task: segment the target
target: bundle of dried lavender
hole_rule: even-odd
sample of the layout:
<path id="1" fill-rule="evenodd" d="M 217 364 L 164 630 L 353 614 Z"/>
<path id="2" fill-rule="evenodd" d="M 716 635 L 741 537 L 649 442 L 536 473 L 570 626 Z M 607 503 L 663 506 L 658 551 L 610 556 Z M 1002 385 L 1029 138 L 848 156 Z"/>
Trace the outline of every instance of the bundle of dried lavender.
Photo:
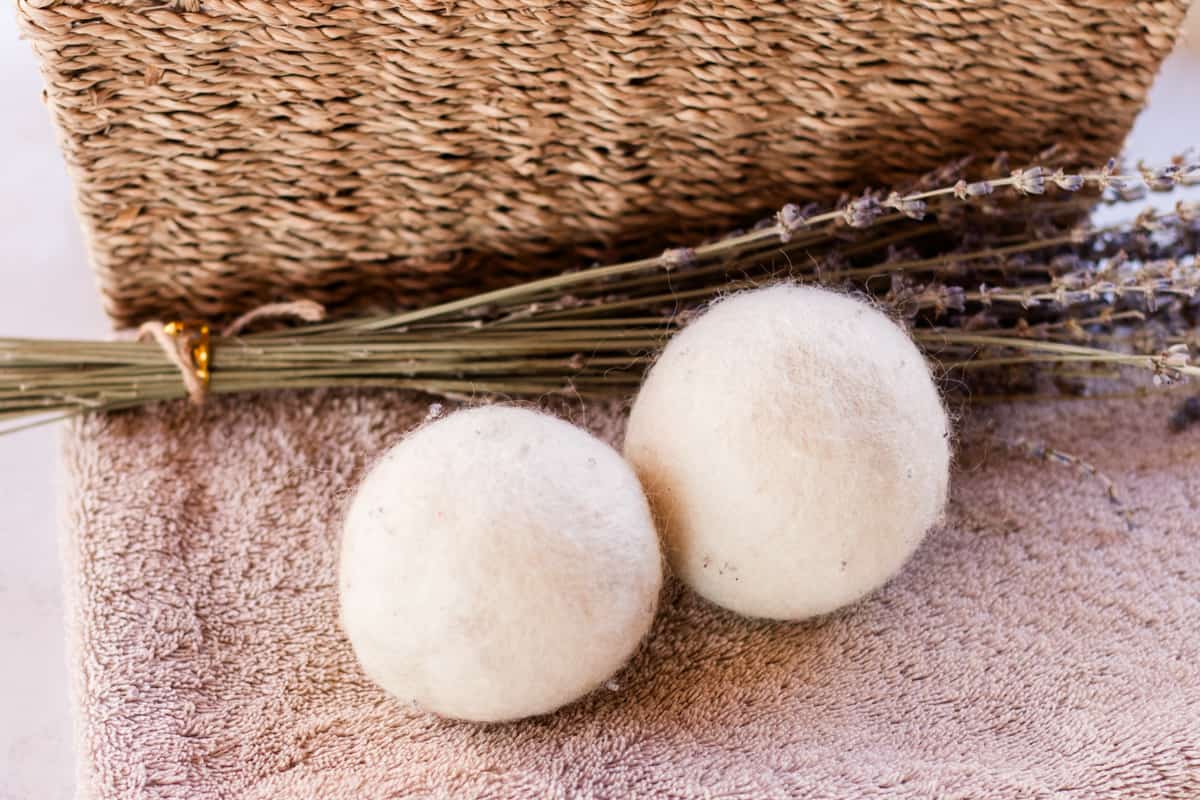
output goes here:
<path id="1" fill-rule="evenodd" d="M 1130 367 L 1148 370 L 1160 384 L 1200 373 L 1189 357 L 1196 343 L 1196 299 L 1200 284 L 1200 209 L 1180 202 L 1173 213 L 1142 212 L 1123 224 L 1100 228 L 1078 222 L 1094 203 L 1130 203 L 1144 193 L 1200 183 L 1200 163 L 1181 156 L 1165 167 L 1120 171 L 1115 163 L 1078 173 L 1031 166 L 992 180 L 970 181 L 957 177 L 964 165 L 953 165 L 907 192 L 867 193 L 826 211 L 788 206 L 752 230 L 633 262 L 583 269 L 419 310 L 302 326 L 279 331 L 205 338 L 202 346 L 173 349 L 163 334 L 154 341 L 103 342 L 0 340 L 0 421 L 42 421 L 87 411 L 119 409 L 188 395 L 188 386 L 218 393 L 334 386 L 368 386 L 416 389 L 447 396 L 581 394 L 629 391 L 667 338 L 709 300 L 731 291 L 780 280 L 826 283 L 874 296 L 908 321 L 915 339 L 946 368 L 994 391 L 1028 390 L 1037 377 L 1080 379 Z"/>

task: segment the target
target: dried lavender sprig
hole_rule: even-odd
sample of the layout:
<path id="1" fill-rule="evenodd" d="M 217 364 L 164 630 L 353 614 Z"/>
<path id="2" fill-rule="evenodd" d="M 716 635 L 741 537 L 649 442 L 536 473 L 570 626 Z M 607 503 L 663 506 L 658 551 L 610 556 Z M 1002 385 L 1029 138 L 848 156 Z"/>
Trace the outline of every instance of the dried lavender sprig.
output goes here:
<path id="1" fill-rule="evenodd" d="M 292 335 L 312 335 L 332 330 L 375 331 L 404 326 L 547 293 L 558 295 L 567 294 L 577 285 L 641 272 L 668 271 L 675 266 L 675 258 L 655 257 L 558 275 L 414 311 L 371 318 L 307 326 Z M 1091 185 L 1103 191 L 1124 189 L 1144 184 L 1143 173 L 1119 174 L 1113 159 L 1102 169 L 1069 174 L 1049 171 L 1037 166 L 1012 171 L 1009 176 L 971 183 L 959 180 L 955 185 L 906 194 L 894 200 L 912 211 L 934 198 L 953 198 L 962 202 L 989 195 L 1002 188 L 1010 188 L 1018 195 L 1036 194 L 1045 189 L 1047 179 L 1064 191 L 1073 192 Z M 808 216 L 796 205 L 787 205 L 780 210 L 773 224 L 745 233 L 692 248 L 690 258 L 700 260 L 723 257 L 734 251 L 775 242 L 786 243 L 799 233 L 824 225 L 840 223 L 850 228 L 864 228 L 876 223 L 884 214 L 876 193 L 868 192 L 837 209 Z M 1170 170 L 1163 168 L 1160 185 L 1169 181 L 1172 186 L 1189 185 L 1200 177 L 1200 165 L 1190 163 Z M 895 216 L 905 218 L 913 214 L 903 213 Z"/>
<path id="2" fill-rule="evenodd" d="M 1059 363 L 1097 363 L 1118 366 L 1128 366 L 1148 370 L 1153 374 L 1156 384 L 1170 384 L 1188 377 L 1200 376 L 1200 366 L 1192 363 L 1189 348 L 1185 345 L 1172 345 L 1159 354 L 1130 354 L 1059 342 L 1031 340 L 1013 336 L 997 336 L 939 329 L 913 331 L 914 338 L 936 354 L 939 348 L 958 346 L 977 348 L 1002 348 L 1042 356 L 1047 361 Z M 959 365 L 969 369 L 972 360 Z"/>
<path id="3" fill-rule="evenodd" d="M 1024 458 L 1065 467 L 1076 471 L 1086 478 L 1093 480 L 1101 486 L 1108 501 L 1130 531 L 1135 528 L 1131 510 L 1126 505 L 1114 481 L 1088 461 L 1067 452 L 1049 446 L 1043 442 L 1021 438 L 1014 440 L 1002 440 L 1005 449 Z"/>

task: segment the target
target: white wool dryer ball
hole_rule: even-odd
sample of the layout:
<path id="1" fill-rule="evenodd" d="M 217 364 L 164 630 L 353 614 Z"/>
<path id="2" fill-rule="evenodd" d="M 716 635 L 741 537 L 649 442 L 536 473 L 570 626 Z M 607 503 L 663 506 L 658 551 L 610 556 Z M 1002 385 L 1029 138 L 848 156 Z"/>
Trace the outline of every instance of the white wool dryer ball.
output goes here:
<path id="1" fill-rule="evenodd" d="M 662 578 L 661 554 L 649 507 L 635 473 L 612 448 L 580 429 L 548 415 L 511 407 L 482 407 L 451 414 L 408 435 L 370 471 L 351 502 L 344 524 L 339 580 L 342 624 L 366 673 L 389 693 L 443 716 L 476 721 L 503 721 L 546 713 L 575 700 L 608 680 L 628 660 L 652 623 Z"/>
<path id="2" fill-rule="evenodd" d="M 940 516 L 947 493 L 950 458 L 948 421 L 925 359 L 902 328 L 869 304 L 829 290 L 782 285 L 735 295 L 717 303 L 670 341 L 638 393 L 628 424 L 624 453 L 640 476 L 659 520 L 667 561 L 682 580 L 705 598 L 747 616 L 794 620 L 827 613 L 865 596 L 896 573 Z"/>

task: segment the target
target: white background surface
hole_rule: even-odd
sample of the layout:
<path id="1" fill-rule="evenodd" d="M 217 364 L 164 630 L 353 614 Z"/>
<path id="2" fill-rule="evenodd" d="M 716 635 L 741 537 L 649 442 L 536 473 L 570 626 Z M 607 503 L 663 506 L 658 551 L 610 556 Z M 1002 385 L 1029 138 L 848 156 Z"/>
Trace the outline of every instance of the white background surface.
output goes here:
<path id="1" fill-rule="evenodd" d="M 64 649 L 56 504 L 58 478 L 55 430 L 41 429 L 0 440 L 0 800 L 69 798 L 75 780 Z M 69 187 L 47 115 L 40 101 L 41 83 L 28 45 L 19 41 L 11 7 L 0 12 L 0 336 L 102 337 L 107 330 L 86 262 L 69 195 Z M 1167 63 L 1126 149 L 1130 155 L 1155 161 L 1200 142 L 1200 53 L 1182 48 Z M 1200 23 L 1191 22 L 1193 47 L 1200 46 Z"/>

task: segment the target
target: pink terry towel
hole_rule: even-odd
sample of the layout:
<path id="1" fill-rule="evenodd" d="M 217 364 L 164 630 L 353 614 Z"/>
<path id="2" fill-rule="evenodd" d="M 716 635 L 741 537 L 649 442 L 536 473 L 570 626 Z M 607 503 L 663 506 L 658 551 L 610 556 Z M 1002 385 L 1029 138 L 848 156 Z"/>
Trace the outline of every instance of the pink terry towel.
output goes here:
<path id="1" fill-rule="evenodd" d="M 947 523 L 933 533 L 901 575 L 869 600 L 806 625 L 753 622 L 716 609 L 675 585 L 667 589 L 659 621 L 641 651 L 609 687 L 556 714 L 516 724 L 481 726 L 437 719 L 384 694 L 364 679 L 338 626 L 335 571 L 341 502 L 375 456 L 426 415 L 428 401 L 411 395 L 329 392 L 217 399 L 200 410 L 181 404 L 87 419 L 70 429 L 66 451 L 70 475 L 67 585 L 78 713 L 81 795 L 90 798 L 541 798 L 700 797 L 723 798 L 1143 798 L 1200 798 L 1200 430 L 1167 434 L 1168 401 L 1079 401 L 1018 405 L 978 413 L 966 437 Z M 1095 465 L 1120 485 L 1134 525 L 1132 531 L 1105 498 L 1102 485 L 1067 466 L 1032 462 L 1009 449 L 981 444 L 1023 438 L 1067 451 Z M 568 414 L 613 439 L 621 426 L 617 409 L 591 405 Z"/>

